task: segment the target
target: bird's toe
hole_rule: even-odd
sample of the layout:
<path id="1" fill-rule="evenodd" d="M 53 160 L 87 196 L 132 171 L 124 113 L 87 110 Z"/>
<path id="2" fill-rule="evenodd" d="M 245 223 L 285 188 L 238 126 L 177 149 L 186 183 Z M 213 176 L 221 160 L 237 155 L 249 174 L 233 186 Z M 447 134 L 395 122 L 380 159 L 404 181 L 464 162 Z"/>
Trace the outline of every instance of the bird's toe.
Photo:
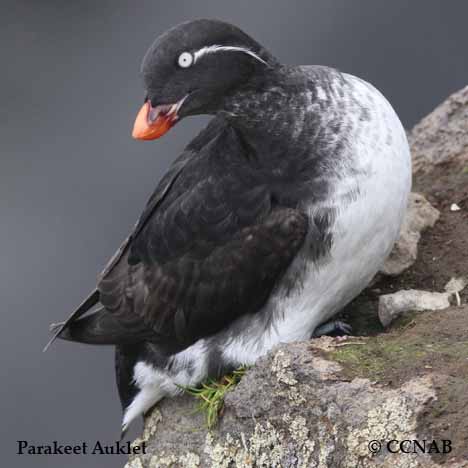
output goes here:
<path id="1" fill-rule="evenodd" d="M 339 320 L 332 320 L 334 321 L 327 322 L 321 325 L 315 329 L 312 335 L 312 338 L 316 338 L 321 336 L 328 335 L 334 336 L 347 335 L 351 334 L 352 330 L 351 325 L 343 321 Z"/>

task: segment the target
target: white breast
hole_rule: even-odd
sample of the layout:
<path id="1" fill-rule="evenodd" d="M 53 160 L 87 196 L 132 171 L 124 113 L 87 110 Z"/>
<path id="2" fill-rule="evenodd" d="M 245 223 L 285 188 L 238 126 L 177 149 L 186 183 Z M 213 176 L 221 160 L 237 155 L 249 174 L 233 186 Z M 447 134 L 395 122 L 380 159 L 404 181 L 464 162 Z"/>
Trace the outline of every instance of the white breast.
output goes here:
<path id="1" fill-rule="evenodd" d="M 346 79 L 353 84 L 353 97 L 371 109 L 371 117 L 353 137 L 349 153 L 354 169 L 365 169 L 335 180 L 333 193 L 322 205 L 312 204 L 309 208 L 309 215 L 313 215 L 315 211 L 325 207 L 338 207 L 333 228 L 333 242 L 328 261 L 317 264 L 310 262 L 306 265 L 302 280 L 296 289 L 288 294 L 280 287 L 265 306 L 274 318 L 259 340 L 257 333 L 252 333 L 252 339 L 240 338 L 231 340 L 223 353 L 225 357 L 235 362 L 251 363 L 278 343 L 308 339 L 318 325 L 328 320 L 365 288 L 384 262 L 399 234 L 411 185 L 411 157 L 404 128 L 390 104 L 374 87 L 359 79 L 345 74 Z M 305 252 L 300 252 L 286 274 L 294 281 L 306 258 Z M 258 329 L 263 324 L 252 319 L 251 328 Z M 356 198 L 348 196 L 356 189 Z M 359 118 L 350 114 L 349 119 Z M 310 247 L 305 245 L 304 250 Z"/>

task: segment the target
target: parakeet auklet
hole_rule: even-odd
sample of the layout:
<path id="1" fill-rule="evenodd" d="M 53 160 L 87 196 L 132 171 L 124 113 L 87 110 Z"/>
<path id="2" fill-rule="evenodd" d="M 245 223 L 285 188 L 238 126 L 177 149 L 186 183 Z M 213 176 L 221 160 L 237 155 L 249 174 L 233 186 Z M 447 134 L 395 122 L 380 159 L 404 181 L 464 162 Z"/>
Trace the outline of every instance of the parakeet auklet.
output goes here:
<path id="1" fill-rule="evenodd" d="M 404 129 L 390 104 L 374 87 L 359 78 L 322 66 L 284 66 L 257 42 L 236 27 L 220 21 L 201 19 L 180 24 L 159 37 L 145 55 L 142 66 L 146 97 L 135 123 L 133 136 L 138 139 L 157 139 L 185 116 L 204 114 L 215 115 L 206 128 L 189 144 L 157 186 L 135 228 L 99 278 L 98 286 L 66 322 L 54 326 L 54 337 L 90 344 L 111 344 L 116 346 L 116 377 L 123 410 L 122 429 L 164 397 L 178 394 L 181 385 L 197 385 L 209 376 L 215 378 L 243 364 L 251 364 L 278 343 L 308 339 L 369 283 L 390 251 L 398 235 L 411 185 L 410 153 Z"/>

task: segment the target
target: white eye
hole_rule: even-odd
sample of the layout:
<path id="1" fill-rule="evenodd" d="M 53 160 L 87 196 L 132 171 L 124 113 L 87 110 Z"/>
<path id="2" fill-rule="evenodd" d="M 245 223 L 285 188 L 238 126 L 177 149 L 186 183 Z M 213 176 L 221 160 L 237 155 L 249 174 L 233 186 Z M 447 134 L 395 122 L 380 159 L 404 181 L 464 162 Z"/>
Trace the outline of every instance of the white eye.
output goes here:
<path id="1" fill-rule="evenodd" d="M 191 53 L 187 52 L 182 52 L 184 53 L 181 53 L 178 59 L 178 65 L 183 68 L 187 68 L 191 66 L 193 62 L 193 57 Z"/>

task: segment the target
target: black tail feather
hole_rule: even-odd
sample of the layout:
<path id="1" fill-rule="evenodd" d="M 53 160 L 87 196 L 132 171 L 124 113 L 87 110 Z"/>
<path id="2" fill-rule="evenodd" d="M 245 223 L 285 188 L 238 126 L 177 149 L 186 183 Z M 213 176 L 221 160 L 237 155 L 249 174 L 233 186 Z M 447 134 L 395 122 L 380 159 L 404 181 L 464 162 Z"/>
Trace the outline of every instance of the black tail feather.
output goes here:
<path id="1" fill-rule="evenodd" d="M 105 345 L 117 345 L 132 344 L 147 337 L 149 331 L 140 323 L 132 324 L 120 322 L 115 314 L 102 307 L 91 314 L 78 320 L 73 321 L 59 332 L 58 338 L 65 340 L 70 341 L 88 344 Z"/>
<path id="2" fill-rule="evenodd" d="M 96 288 L 83 302 L 70 316 L 66 321 L 55 325 L 53 327 L 51 330 L 53 333 L 52 337 L 46 345 L 43 350 L 44 353 L 55 340 L 70 324 L 79 318 L 88 311 L 95 305 L 99 302 L 99 292 Z"/>

